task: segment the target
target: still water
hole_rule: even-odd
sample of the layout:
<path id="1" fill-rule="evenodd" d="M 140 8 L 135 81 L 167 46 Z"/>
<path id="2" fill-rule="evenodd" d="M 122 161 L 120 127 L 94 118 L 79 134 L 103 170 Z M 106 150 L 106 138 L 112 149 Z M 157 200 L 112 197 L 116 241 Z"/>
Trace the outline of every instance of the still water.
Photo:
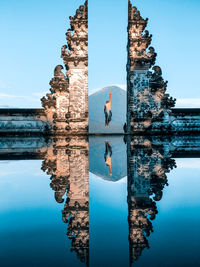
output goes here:
<path id="1" fill-rule="evenodd" d="M 0 141 L 0 258 L 1 266 L 31 266 L 116 266 L 153 266 L 200 266 L 199 250 L 200 234 L 200 138 L 196 137 L 153 138 L 143 137 L 90 137 L 89 141 L 85 138 L 77 137 L 48 140 L 43 140 L 35 138 L 13 140 L 5 139 Z"/>

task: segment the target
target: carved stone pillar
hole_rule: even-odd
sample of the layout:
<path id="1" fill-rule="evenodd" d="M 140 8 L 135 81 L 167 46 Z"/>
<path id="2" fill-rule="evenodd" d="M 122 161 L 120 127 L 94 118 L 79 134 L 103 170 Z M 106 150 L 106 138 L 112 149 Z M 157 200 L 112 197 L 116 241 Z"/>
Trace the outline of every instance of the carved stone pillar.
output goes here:
<path id="1" fill-rule="evenodd" d="M 66 32 L 67 40 L 67 45 L 64 45 L 61 50 L 61 57 L 62 57 L 67 71 L 66 75 L 62 72 L 63 66 L 58 64 L 54 71 L 54 77 L 50 83 L 51 86 L 50 93 L 41 99 L 42 105 L 45 109 L 47 120 L 50 122 L 51 128 L 50 132 L 56 135 L 77 134 L 88 134 L 88 6 L 86 0 L 84 5 L 79 7 L 74 17 L 70 17 L 70 24 L 71 28 Z"/>
<path id="2" fill-rule="evenodd" d="M 65 45 L 62 49 L 62 57 L 67 68 L 68 69 L 67 74 L 69 78 L 69 118 L 68 118 L 70 130 L 71 132 L 80 134 L 81 133 L 88 133 L 88 2 L 86 1 L 84 6 L 80 6 L 80 8 L 76 11 L 76 15 L 74 17 L 70 17 L 70 22 L 71 28 L 66 32 L 68 46 L 66 49 Z"/>
<path id="3" fill-rule="evenodd" d="M 69 84 L 68 77 L 66 77 L 62 71 L 63 67 L 62 65 L 57 65 L 54 71 L 54 77 L 50 82 L 51 87 L 50 90 L 51 93 L 46 94 L 46 97 L 41 98 L 42 104 L 42 105 L 45 109 L 45 112 L 48 120 L 51 126 L 51 131 L 49 132 L 56 134 L 65 134 L 68 130 L 69 126 L 69 122 L 68 121 L 67 116 L 69 113 Z"/>
<path id="4" fill-rule="evenodd" d="M 175 101 L 167 95 L 165 93 L 167 86 L 167 82 L 163 81 L 161 68 L 157 66 L 154 66 L 157 55 L 154 48 L 150 46 L 152 37 L 146 29 L 148 19 L 143 19 L 136 7 L 133 7 L 130 0 L 129 0 L 128 11 L 128 41 L 127 50 L 128 54 L 127 69 L 127 133 L 151 130 L 162 130 L 163 127 L 169 127 L 168 113 L 170 112 L 170 108 L 174 106 Z M 152 68 L 153 72 L 150 70 L 153 65 L 154 67 Z"/>

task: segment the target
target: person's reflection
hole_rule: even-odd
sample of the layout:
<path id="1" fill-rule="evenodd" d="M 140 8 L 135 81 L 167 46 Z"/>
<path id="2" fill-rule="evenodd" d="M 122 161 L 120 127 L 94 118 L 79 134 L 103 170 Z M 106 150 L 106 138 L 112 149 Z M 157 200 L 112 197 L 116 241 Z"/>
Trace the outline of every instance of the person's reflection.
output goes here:
<path id="1" fill-rule="evenodd" d="M 112 117 L 111 104 L 111 94 L 112 94 L 110 91 L 109 96 L 109 101 L 106 101 L 106 104 L 104 106 L 105 122 L 105 126 L 108 126 L 110 122 Z"/>
<path id="2" fill-rule="evenodd" d="M 112 153 L 112 148 L 107 140 L 105 143 L 105 149 L 104 158 L 106 166 L 108 166 L 110 170 L 110 176 L 112 176 L 112 159 L 111 161 Z"/>
<path id="3" fill-rule="evenodd" d="M 71 251 L 75 251 L 79 260 L 87 265 L 89 264 L 89 177 L 88 144 L 86 137 L 76 136 L 68 138 L 63 137 L 55 138 L 48 150 L 42 165 L 42 170 L 47 172 L 47 174 L 51 174 L 51 181 L 50 186 L 55 192 L 55 198 L 58 203 L 63 203 L 65 199 L 66 199 L 62 215 L 63 222 L 68 223 L 67 234 L 68 237 L 71 241 Z"/>

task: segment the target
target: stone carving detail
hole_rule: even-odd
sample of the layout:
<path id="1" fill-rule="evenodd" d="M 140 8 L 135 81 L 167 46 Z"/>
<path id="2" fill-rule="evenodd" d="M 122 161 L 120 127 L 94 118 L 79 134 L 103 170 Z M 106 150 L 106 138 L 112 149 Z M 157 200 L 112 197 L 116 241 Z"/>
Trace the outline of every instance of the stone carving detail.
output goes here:
<path id="1" fill-rule="evenodd" d="M 65 75 L 62 71 L 64 66 L 60 65 L 56 66 L 54 73 L 54 77 L 50 82 L 51 87 L 50 89 L 50 93 L 41 99 L 44 108 L 47 116 L 47 120 L 51 123 L 52 127 L 51 131 L 55 134 L 84 134 L 88 132 L 88 4 L 86 0 L 84 5 L 79 7 L 74 17 L 70 17 L 70 24 L 71 28 L 67 30 L 66 37 L 67 35 L 67 45 L 62 46 L 61 52 L 61 56 L 63 59 L 66 70 L 67 70 Z"/>
<path id="2" fill-rule="evenodd" d="M 57 134 L 64 132 L 65 132 L 66 127 L 69 126 L 69 122 L 67 121 L 66 116 L 69 112 L 69 82 L 68 77 L 64 75 L 65 74 L 61 71 L 63 70 L 63 66 L 61 65 L 57 65 L 54 71 L 54 78 L 51 79 L 50 84 L 51 85 L 50 92 L 46 96 L 41 99 L 42 103 L 42 105 L 45 109 L 46 114 L 48 121 L 51 123 L 52 129 L 50 130 Z"/>
<path id="3" fill-rule="evenodd" d="M 168 185 L 166 173 L 170 172 L 176 166 L 175 161 L 168 152 L 163 145 L 156 147 L 154 146 L 151 141 L 144 137 L 127 137 L 127 148 L 128 168 L 127 172 L 128 180 L 128 206 L 129 238 L 130 262 L 133 263 L 141 254 L 144 248 L 149 248 L 148 237 L 153 230 L 153 226 L 151 221 L 155 219 L 157 212 L 156 201 L 160 201 L 162 197 L 162 192 L 165 186 Z"/>
<path id="4" fill-rule="evenodd" d="M 47 174 L 51 174 L 51 187 L 55 192 L 55 198 L 58 203 L 63 203 L 65 200 L 64 210 L 63 208 L 62 215 L 63 221 L 68 224 L 67 236 L 72 240 L 71 247 L 71 251 L 75 251 L 79 259 L 83 262 L 88 265 L 89 261 L 89 173 L 88 150 L 88 142 L 85 137 L 72 136 L 69 138 L 61 137 L 54 139 L 52 145 L 49 147 L 42 165 L 42 170 L 47 172 Z"/>
<path id="5" fill-rule="evenodd" d="M 165 94 L 167 87 L 167 82 L 164 81 L 162 77 L 162 69 L 158 66 L 154 66 L 157 55 L 154 48 L 151 45 L 152 35 L 145 29 L 147 25 L 148 19 L 143 19 L 136 7 L 133 7 L 130 0 L 129 0 L 128 23 L 128 46 L 127 81 L 127 130 L 129 133 L 137 131 L 160 130 L 164 127 L 169 128 L 169 123 L 168 116 L 172 107 L 175 105 L 175 99 L 171 98 L 168 94 Z"/>

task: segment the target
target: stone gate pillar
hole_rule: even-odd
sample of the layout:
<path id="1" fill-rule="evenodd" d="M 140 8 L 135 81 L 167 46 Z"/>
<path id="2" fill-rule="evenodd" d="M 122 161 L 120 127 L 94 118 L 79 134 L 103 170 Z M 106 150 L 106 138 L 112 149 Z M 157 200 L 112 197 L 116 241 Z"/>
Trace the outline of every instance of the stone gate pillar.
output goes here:
<path id="1" fill-rule="evenodd" d="M 65 48 L 65 45 L 62 49 L 62 56 L 64 63 L 68 70 L 67 74 L 69 78 L 69 123 L 70 130 L 74 133 L 88 133 L 88 2 L 86 1 L 84 6 L 80 6 L 80 8 L 76 11 L 76 15 L 74 17 L 70 17 L 70 22 L 71 28 L 67 31 L 66 35 L 67 37 L 68 49 Z"/>
<path id="2" fill-rule="evenodd" d="M 56 135 L 59 134 L 88 134 L 88 2 L 86 0 L 84 5 L 80 6 L 74 17 L 70 17 L 70 29 L 66 32 L 67 40 L 67 45 L 64 45 L 61 50 L 61 56 L 63 59 L 66 70 L 66 75 L 61 71 L 64 69 L 62 65 L 57 66 L 54 71 L 54 77 L 50 83 L 51 86 L 50 93 L 41 99 L 44 108 L 50 125 L 50 132 Z"/>
<path id="3" fill-rule="evenodd" d="M 167 82 L 164 81 L 162 77 L 162 71 L 159 66 L 155 66 L 152 68 L 153 72 L 149 70 L 155 63 L 156 57 L 157 55 L 153 47 L 150 46 L 152 37 L 146 29 L 148 19 L 143 19 L 136 7 L 132 6 L 131 1 L 129 0 L 128 5 L 128 40 L 127 51 L 128 55 L 127 64 L 127 125 L 126 129 L 128 133 L 136 132 L 140 132 L 148 130 L 158 130 L 169 126 L 168 115 L 170 112 L 170 108 L 174 106 L 175 101 L 166 94 L 165 93 L 167 86 Z"/>

